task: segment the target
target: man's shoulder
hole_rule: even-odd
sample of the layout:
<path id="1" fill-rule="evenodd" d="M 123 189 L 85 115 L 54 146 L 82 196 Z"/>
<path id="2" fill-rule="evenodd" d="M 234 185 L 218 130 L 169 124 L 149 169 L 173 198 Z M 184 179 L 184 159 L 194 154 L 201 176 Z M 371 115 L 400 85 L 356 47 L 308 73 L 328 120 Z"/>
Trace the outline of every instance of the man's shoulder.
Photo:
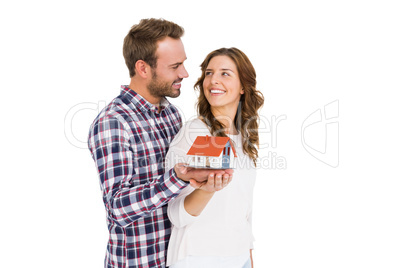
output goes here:
<path id="1" fill-rule="evenodd" d="M 132 122 L 138 119 L 138 113 L 142 113 L 135 106 L 126 104 L 119 96 L 114 99 L 100 111 L 98 115 L 93 122 L 91 126 L 91 129 L 98 125 L 102 125 L 107 124 L 114 128 L 128 128 L 127 123 Z"/>
<path id="2" fill-rule="evenodd" d="M 131 102 L 128 102 L 124 100 L 121 96 L 117 96 L 116 98 L 111 101 L 108 105 L 103 108 L 99 115 L 104 117 L 107 118 L 115 118 L 122 117 L 124 118 L 128 116 L 134 116 L 140 113 L 142 113 L 141 109 L 135 105 Z"/>
<path id="3" fill-rule="evenodd" d="M 169 113 L 176 114 L 180 116 L 180 112 L 179 108 L 178 108 L 173 104 L 167 101 L 168 102 L 163 103 L 166 105 L 166 108 L 164 109 L 168 110 Z"/>

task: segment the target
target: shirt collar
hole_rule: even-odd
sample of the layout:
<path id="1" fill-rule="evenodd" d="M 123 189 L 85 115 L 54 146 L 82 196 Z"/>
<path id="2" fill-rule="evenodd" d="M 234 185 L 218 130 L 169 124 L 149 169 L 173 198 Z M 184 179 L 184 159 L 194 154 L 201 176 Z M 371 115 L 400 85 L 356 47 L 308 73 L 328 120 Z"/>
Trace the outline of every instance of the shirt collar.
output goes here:
<path id="1" fill-rule="evenodd" d="M 128 87 L 130 86 L 126 85 L 122 85 L 121 88 L 121 94 L 122 98 L 127 100 L 131 102 L 142 111 L 145 112 L 150 111 L 156 113 L 158 113 L 158 107 L 154 105 L 148 101 L 139 94 L 133 90 Z M 161 100 L 160 104 L 161 108 L 161 111 L 170 105 L 170 103 L 164 96 Z"/>

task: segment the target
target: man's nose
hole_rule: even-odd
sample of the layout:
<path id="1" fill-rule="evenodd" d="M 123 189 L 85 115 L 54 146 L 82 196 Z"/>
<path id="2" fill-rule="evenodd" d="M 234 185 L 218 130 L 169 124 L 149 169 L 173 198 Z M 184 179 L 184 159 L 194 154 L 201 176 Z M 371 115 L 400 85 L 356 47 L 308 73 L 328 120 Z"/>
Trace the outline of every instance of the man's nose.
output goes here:
<path id="1" fill-rule="evenodd" d="M 184 66 L 183 64 L 182 67 L 180 71 L 179 76 L 181 78 L 187 78 L 189 76 L 187 71 Z"/>

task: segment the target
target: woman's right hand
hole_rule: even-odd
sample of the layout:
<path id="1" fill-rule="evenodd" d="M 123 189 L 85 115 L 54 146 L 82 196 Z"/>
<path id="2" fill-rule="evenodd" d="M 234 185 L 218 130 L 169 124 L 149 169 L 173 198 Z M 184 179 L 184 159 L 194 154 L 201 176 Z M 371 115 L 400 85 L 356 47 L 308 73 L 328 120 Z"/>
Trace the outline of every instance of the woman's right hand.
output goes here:
<path id="1" fill-rule="evenodd" d="M 203 183 L 203 182 L 207 182 L 208 178 L 209 180 L 209 175 L 214 174 L 226 174 L 230 175 L 234 173 L 233 169 L 221 169 L 215 170 L 213 169 L 195 168 L 188 167 L 188 165 L 184 163 L 179 163 L 174 166 L 174 170 L 178 178 L 184 181 L 190 182 L 192 180 Z M 199 187 L 194 187 L 197 188 Z"/>
<path id="2" fill-rule="evenodd" d="M 204 182 L 199 182 L 195 180 L 191 179 L 190 184 L 193 188 L 205 191 L 211 193 L 213 193 L 221 190 L 224 188 L 231 182 L 232 178 L 232 174 L 228 174 L 222 171 L 219 171 L 215 173 L 210 173 L 208 177 L 208 180 Z"/>

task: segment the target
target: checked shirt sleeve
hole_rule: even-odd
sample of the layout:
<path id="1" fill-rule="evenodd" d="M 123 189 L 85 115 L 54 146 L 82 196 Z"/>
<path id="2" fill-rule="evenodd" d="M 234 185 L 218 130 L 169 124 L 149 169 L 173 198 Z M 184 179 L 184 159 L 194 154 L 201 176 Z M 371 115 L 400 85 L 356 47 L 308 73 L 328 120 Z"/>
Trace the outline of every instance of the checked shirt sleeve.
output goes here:
<path id="1" fill-rule="evenodd" d="M 99 174 L 104 203 L 109 217 L 119 225 L 124 227 L 143 217 L 148 216 L 155 210 L 164 205 L 171 199 L 179 193 L 181 189 L 185 187 L 186 183 L 178 179 L 173 169 L 165 172 L 164 175 L 156 177 L 144 183 L 140 183 L 140 174 L 136 174 L 133 161 L 135 161 L 133 152 L 130 146 L 129 132 L 123 123 L 113 116 L 101 117 L 92 125 L 88 143 Z"/>

